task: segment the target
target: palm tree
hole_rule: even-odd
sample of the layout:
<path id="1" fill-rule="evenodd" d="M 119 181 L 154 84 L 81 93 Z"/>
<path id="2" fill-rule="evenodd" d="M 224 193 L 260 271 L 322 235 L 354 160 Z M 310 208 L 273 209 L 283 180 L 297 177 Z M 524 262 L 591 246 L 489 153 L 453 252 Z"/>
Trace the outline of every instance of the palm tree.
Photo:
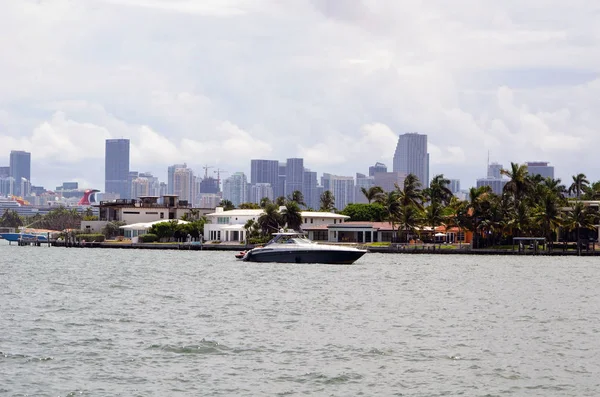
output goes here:
<path id="1" fill-rule="evenodd" d="M 386 215 L 385 218 L 391 224 L 394 234 L 396 234 L 395 224 L 398 220 L 400 214 L 401 206 L 399 199 L 399 194 L 397 190 L 393 190 L 384 194 L 383 199 L 381 203 L 385 210 Z"/>
<path id="2" fill-rule="evenodd" d="M 296 190 L 289 196 L 288 197 L 288 201 L 296 202 L 299 206 L 302 206 L 306 207 L 306 203 L 305 203 L 303 194 L 301 191 L 297 190 Z"/>
<path id="3" fill-rule="evenodd" d="M 565 217 L 564 222 L 565 226 L 570 230 L 576 229 L 577 233 L 577 250 L 579 255 L 581 253 L 580 240 L 580 230 L 581 228 L 593 230 L 595 222 L 594 216 L 589 209 L 582 202 L 578 201 L 568 212 Z"/>
<path id="4" fill-rule="evenodd" d="M 286 198 L 283 196 L 278 196 L 274 201 L 275 204 L 279 207 L 284 206 L 286 201 Z"/>
<path id="5" fill-rule="evenodd" d="M 285 208 L 282 212 L 281 217 L 283 222 L 287 227 L 296 231 L 300 230 L 302 223 L 302 217 L 300 208 L 298 204 L 294 201 L 289 201 L 291 202 L 286 203 Z"/>
<path id="6" fill-rule="evenodd" d="M 19 227 L 23 225 L 23 219 L 19 216 L 17 212 L 13 210 L 5 209 L 4 213 L 0 219 L 0 226 L 5 227 L 15 228 Z"/>
<path id="7" fill-rule="evenodd" d="M 581 194 L 589 184 L 589 182 L 586 177 L 585 174 L 581 173 L 573 176 L 572 177 L 573 182 L 568 189 L 568 194 L 576 193 L 577 200 L 578 199 L 580 199 Z"/>
<path id="8" fill-rule="evenodd" d="M 511 166 L 510 170 L 501 169 L 501 174 L 509 177 L 509 180 L 504 187 L 504 191 L 510 193 L 513 197 L 515 201 L 515 208 L 529 190 L 531 186 L 531 181 L 528 177 L 528 169 L 526 165 L 521 165 L 511 162 Z"/>
<path id="9" fill-rule="evenodd" d="M 269 235 L 279 230 L 280 226 L 283 222 L 281 216 L 279 212 L 279 206 L 273 203 L 271 203 L 266 205 L 264 209 L 264 213 L 260 215 L 257 221 L 262 231 L 263 235 Z"/>
<path id="10" fill-rule="evenodd" d="M 267 204 L 271 204 L 273 202 L 267 197 L 263 197 L 260 201 L 259 205 L 261 209 L 262 208 L 265 208 Z"/>
<path id="11" fill-rule="evenodd" d="M 377 202 L 381 201 L 384 193 L 383 189 L 379 186 L 373 186 L 366 189 L 365 187 L 361 187 L 361 191 L 367 199 L 369 204 L 373 201 Z"/>
<path id="12" fill-rule="evenodd" d="M 548 243 L 552 241 L 552 233 L 561 225 L 562 217 L 559 206 L 560 200 L 549 188 L 542 196 L 533 209 L 532 217 L 540 228 L 543 234 L 547 239 Z"/>
<path id="13" fill-rule="evenodd" d="M 399 194 L 399 199 L 403 207 L 404 206 L 413 205 L 420 209 L 422 209 L 423 194 L 421 188 L 421 183 L 417 177 L 413 174 L 406 175 L 403 185 L 401 189 L 396 183 L 395 187 Z"/>
<path id="14" fill-rule="evenodd" d="M 442 203 L 447 206 L 453 196 L 452 191 L 447 187 L 450 183 L 449 179 L 445 178 L 443 174 L 439 174 L 434 177 L 431 182 L 429 188 L 424 189 L 424 195 L 428 198 L 430 202 L 434 203 Z"/>
<path id="15" fill-rule="evenodd" d="M 221 200 L 219 204 L 220 207 L 223 207 L 224 211 L 227 211 L 235 209 L 235 207 L 233 203 L 229 200 L 223 199 L 225 200 Z"/>
<path id="16" fill-rule="evenodd" d="M 326 190 L 321 194 L 320 199 L 320 211 L 324 211 L 329 212 L 335 210 L 335 198 L 332 192 L 328 190 Z"/>

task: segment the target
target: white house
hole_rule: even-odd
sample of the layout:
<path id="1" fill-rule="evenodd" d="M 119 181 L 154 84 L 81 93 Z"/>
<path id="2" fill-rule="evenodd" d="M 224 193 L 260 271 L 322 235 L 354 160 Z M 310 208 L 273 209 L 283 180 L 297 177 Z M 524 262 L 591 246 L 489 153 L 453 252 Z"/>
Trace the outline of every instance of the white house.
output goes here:
<path id="1" fill-rule="evenodd" d="M 265 212 L 261 209 L 237 209 L 226 211 L 221 207 L 217 207 L 214 213 L 205 215 L 209 221 L 204 227 L 204 238 L 209 241 L 239 242 L 244 240 L 246 232 L 244 226 L 248 220 L 258 221 L 258 218 Z M 316 226 L 342 223 L 350 217 L 344 215 L 327 212 L 302 211 L 303 225 L 310 226 Z M 309 238 L 312 238 L 311 231 L 308 231 Z"/>

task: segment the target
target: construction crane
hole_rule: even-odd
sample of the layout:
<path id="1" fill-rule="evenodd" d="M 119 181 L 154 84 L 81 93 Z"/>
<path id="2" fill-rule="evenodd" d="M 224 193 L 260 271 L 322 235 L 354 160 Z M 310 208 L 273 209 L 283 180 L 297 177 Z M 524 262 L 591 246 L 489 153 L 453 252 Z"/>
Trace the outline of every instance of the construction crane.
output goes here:
<path id="1" fill-rule="evenodd" d="M 208 169 L 213 168 L 215 167 L 213 166 L 209 166 L 206 164 L 202 167 L 205 171 L 204 176 L 205 174 L 204 179 L 207 179 L 208 177 Z"/>
<path id="2" fill-rule="evenodd" d="M 220 190 L 220 174 L 223 173 L 227 173 L 227 171 L 216 168 L 218 169 L 213 172 L 217 174 L 217 185 Z"/>

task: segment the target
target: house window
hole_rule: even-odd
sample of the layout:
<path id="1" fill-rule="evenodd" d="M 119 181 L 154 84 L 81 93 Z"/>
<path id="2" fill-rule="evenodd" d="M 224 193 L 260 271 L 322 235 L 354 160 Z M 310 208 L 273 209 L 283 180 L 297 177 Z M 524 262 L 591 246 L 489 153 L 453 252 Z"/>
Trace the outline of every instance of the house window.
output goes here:
<path id="1" fill-rule="evenodd" d="M 123 211 L 123 214 L 140 214 L 140 212 L 138 211 Z"/>
<path id="2" fill-rule="evenodd" d="M 324 230 L 313 231 L 313 240 L 316 241 L 327 241 L 328 239 L 328 232 Z"/>
<path id="3" fill-rule="evenodd" d="M 160 219 L 164 219 L 164 214 L 162 211 L 160 214 Z"/>
<path id="4" fill-rule="evenodd" d="M 334 224 L 338 223 L 336 221 L 338 220 L 334 219 Z"/>
<path id="5" fill-rule="evenodd" d="M 307 220 L 307 218 L 305 218 L 304 221 L 305 224 L 308 223 Z"/>
<path id="6" fill-rule="evenodd" d="M 313 218 L 311 218 L 310 221 L 311 225 L 313 222 Z"/>
<path id="7" fill-rule="evenodd" d="M 157 212 L 145 212 L 146 215 L 156 215 L 159 213 Z"/>
<path id="8" fill-rule="evenodd" d="M 229 224 L 230 218 L 228 217 L 218 217 L 217 220 L 217 224 Z"/>
<path id="9" fill-rule="evenodd" d="M 463 231 L 459 231 L 457 234 L 457 241 L 464 242 L 465 240 L 465 233 Z"/>

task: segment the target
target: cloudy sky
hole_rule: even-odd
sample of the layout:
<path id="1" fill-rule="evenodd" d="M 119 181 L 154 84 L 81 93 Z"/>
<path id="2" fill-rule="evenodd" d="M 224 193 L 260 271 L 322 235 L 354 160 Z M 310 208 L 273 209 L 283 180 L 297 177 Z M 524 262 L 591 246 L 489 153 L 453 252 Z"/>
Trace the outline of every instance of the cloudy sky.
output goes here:
<path id="1" fill-rule="evenodd" d="M 186 162 L 200 174 L 204 163 L 230 172 L 249 171 L 249 159 L 304 157 L 307 169 L 351 176 L 380 160 L 390 166 L 398 134 L 415 131 L 429 135 L 431 172 L 461 179 L 463 189 L 485 174 L 488 150 L 491 159 L 505 164 L 535 160 L 551 161 L 562 180 L 582 171 L 592 180 L 600 180 L 600 78 L 600 3 L 584 0 L 451 0 L 347 0 L 0 0 L 0 163 L 7 163 L 11 148 L 32 152 L 32 183 L 52 188 L 65 180 L 76 180 L 89 187 L 104 187 L 104 139 L 128 137 L 132 141 L 131 170 L 152 171 L 164 181 L 168 164 Z"/>

